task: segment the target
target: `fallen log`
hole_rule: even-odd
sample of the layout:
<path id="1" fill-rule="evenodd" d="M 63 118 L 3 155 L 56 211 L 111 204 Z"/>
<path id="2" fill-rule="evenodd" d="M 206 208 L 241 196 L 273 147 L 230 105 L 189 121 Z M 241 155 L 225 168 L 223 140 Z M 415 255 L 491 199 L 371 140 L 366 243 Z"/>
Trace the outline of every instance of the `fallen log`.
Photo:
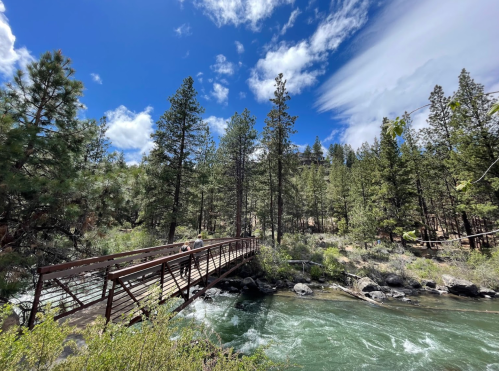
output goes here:
<path id="1" fill-rule="evenodd" d="M 365 296 L 364 295 L 353 291 L 347 288 L 341 286 L 337 284 L 333 284 L 332 287 L 334 288 L 338 288 L 343 291 L 349 294 L 350 295 L 362 300 L 366 301 L 372 304 L 378 305 L 382 305 L 383 303 L 378 302 Z"/>
<path id="2" fill-rule="evenodd" d="M 342 272 L 347 276 L 352 277 L 358 279 L 360 279 L 363 278 L 357 275 L 346 272 Z"/>
<path id="3" fill-rule="evenodd" d="M 325 267 L 322 264 L 307 260 L 287 260 L 287 263 L 292 264 L 307 264 L 316 265 L 321 267 Z"/>

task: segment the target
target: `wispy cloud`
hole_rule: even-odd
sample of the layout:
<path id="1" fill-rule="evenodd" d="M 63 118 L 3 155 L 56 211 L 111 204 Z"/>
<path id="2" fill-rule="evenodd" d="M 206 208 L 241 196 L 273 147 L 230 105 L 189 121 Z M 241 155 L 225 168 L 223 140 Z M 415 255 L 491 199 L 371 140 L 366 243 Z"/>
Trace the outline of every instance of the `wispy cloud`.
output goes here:
<path id="1" fill-rule="evenodd" d="M 293 10 L 291 14 L 287 23 L 285 24 L 281 30 L 280 34 L 283 35 L 287 32 L 288 29 L 293 27 L 296 20 L 296 19 L 301 12 L 299 8 L 298 8 L 294 10 Z"/>
<path id="2" fill-rule="evenodd" d="M 14 46 L 16 38 L 12 32 L 8 19 L 4 14 L 6 10 L 5 6 L 1 0 L 0 1 L 0 72 L 5 78 L 10 78 L 18 68 L 25 70 L 27 65 L 35 60 L 29 51 L 24 47 L 16 49 Z"/>
<path id="3" fill-rule="evenodd" d="M 240 99 L 245 99 L 246 97 L 246 93 L 241 91 L 240 93 L 239 91 L 239 95 Z"/>
<path id="4" fill-rule="evenodd" d="M 184 23 L 186 24 L 183 24 L 177 28 L 174 29 L 174 32 L 180 37 L 184 36 L 188 36 L 192 34 L 190 25 L 188 23 Z"/>
<path id="5" fill-rule="evenodd" d="M 244 53 L 245 49 L 244 50 L 244 45 L 240 42 L 239 41 L 235 41 L 236 49 L 237 47 L 237 52 L 240 54 Z"/>
<path id="6" fill-rule="evenodd" d="M 246 24 L 254 31 L 258 31 L 261 26 L 261 21 L 271 16 L 275 8 L 285 4 L 292 4 L 294 0 L 206 0 L 200 0 L 195 2 L 196 5 L 204 10 L 205 14 L 209 16 L 215 24 L 219 27 L 229 24 L 237 26 Z"/>
<path id="7" fill-rule="evenodd" d="M 99 75 L 95 73 L 90 73 L 91 76 L 93 81 L 99 84 L 102 84 L 103 83 L 101 78 L 100 75 Z"/>
<path id="8" fill-rule="evenodd" d="M 320 111 L 333 111 L 336 117 L 346 123 L 347 127 L 342 134 L 342 140 L 356 147 L 378 135 L 383 116 L 394 117 L 427 103 L 429 95 L 436 84 L 441 85 L 449 96 L 457 89 L 458 78 L 461 68 L 466 68 L 476 80 L 490 87 L 499 83 L 499 50 L 496 37 L 499 33 L 499 2 L 492 0 L 474 2 L 443 0 L 437 2 L 430 0 L 389 2 L 373 23 L 358 38 L 362 41 L 357 46 L 358 53 L 321 87 L 317 106 Z M 427 112 L 420 112 L 413 117 L 417 128 L 425 125 Z"/>
<path id="9" fill-rule="evenodd" d="M 308 39 L 295 43 L 282 42 L 275 46 L 271 46 L 264 58 L 260 59 L 252 70 L 248 81 L 248 85 L 255 95 L 258 101 L 265 101 L 272 96 L 274 89 L 274 80 L 277 75 L 282 72 L 287 80 L 287 89 L 292 94 L 299 94 L 303 89 L 316 83 L 318 76 L 324 74 L 329 54 L 337 49 L 340 44 L 367 21 L 368 0 L 344 0 L 332 12 L 327 18 L 320 23 L 312 36 Z"/>
<path id="10" fill-rule="evenodd" d="M 338 129 L 333 129 L 328 137 L 327 137 L 321 142 L 325 143 L 333 140 L 340 132 L 340 130 Z"/>

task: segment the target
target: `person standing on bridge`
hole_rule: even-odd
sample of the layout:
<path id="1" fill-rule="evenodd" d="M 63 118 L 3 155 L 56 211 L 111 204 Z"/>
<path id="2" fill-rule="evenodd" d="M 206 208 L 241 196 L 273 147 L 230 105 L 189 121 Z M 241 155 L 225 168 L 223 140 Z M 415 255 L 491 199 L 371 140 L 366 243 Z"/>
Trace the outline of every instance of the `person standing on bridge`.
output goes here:
<path id="1" fill-rule="evenodd" d="M 202 238 L 202 236 L 203 235 L 199 234 L 196 239 L 193 246 L 193 250 L 199 248 L 203 247 L 204 245 Z"/>
<path id="2" fill-rule="evenodd" d="M 193 246 L 193 250 L 198 249 L 203 247 L 204 245 L 201 234 L 198 234 L 197 238 L 194 242 Z M 199 268 L 199 262 L 200 258 L 199 256 L 195 256 L 195 262 L 198 268 Z"/>
<path id="3" fill-rule="evenodd" d="M 185 270 L 186 275 L 188 272 L 188 260 L 187 258 L 180 262 L 180 276 L 182 279 L 184 271 Z M 191 250 L 189 243 L 189 241 L 185 241 L 184 243 L 185 244 L 181 246 L 179 252 L 180 253 L 186 252 Z"/>

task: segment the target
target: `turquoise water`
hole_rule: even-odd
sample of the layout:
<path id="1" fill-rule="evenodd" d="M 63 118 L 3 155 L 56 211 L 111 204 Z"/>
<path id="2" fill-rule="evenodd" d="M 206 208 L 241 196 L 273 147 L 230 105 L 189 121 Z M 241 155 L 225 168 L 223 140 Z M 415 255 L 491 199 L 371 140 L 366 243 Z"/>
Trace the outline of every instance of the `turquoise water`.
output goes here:
<path id="1" fill-rule="evenodd" d="M 439 309 L 428 309 L 393 301 L 386 306 L 381 307 L 353 299 L 336 292 L 324 293 L 315 293 L 313 298 L 300 298 L 291 293 L 283 293 L 272 296 L 252 297 L 243 295 L 223 294 L 217 295 L 212 302 L 197 300 L 182 312 L 182 316 L 203 322 L 219 334 L 225 346 L 230 346 L 249 355 L 257 346 L 270 345 L 266 353 L 274 360 L 287 360 L 301 366 L 302 370 L 499 370 L 499 314 L 480 313 L 461 311 L 455 309 L 499 311 L 499 300 L 458 298 L 427 295 L 420 297 L 420 305 Z"/>

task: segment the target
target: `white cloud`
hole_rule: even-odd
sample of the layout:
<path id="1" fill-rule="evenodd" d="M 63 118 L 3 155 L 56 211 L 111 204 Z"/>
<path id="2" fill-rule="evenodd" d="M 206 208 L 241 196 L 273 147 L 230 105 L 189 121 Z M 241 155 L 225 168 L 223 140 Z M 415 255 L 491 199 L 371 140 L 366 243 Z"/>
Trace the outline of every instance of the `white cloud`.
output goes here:
<path id="1" fill-rule="evenodd" d="M 278 45 L 269 48 L 264 58 L 259 60 L 256 65 L 251 71 L 248 85 L 255 95 L 258 101 L 266 101 L 272 96 L 274 89 L 274 79 L 281 71 L 287 81 L 287 88 L 290 94 L 299 94 L 303 89 L 316 83 L 318 76 L 324 74 L 328 56 L 332 52 L 348 37 L 367 21 L 368 0 L 344 0 L 337 9 L 332 9 L 332 13 L 320 23 L 315 32 L 308 40 L 303 40 L 297 43 L 282 42 Z"/>
<path id="2" fill-rule="evenodd" d="M 281 30 L 280 34 L 283 35 L 287 32 L 288 29 L 293 27 L 296 19 L 301 12 L 299 8 L 293 10 L 290 16 L 288 21 L 283 27 Z"/>
<path id="3" fill-rule="evenodd" d="M 102 84 L 102 80 L 100 76 L 101 75 L 99 75 L 95 73 L 90 73 L 91 76 L 93 81 L 99 84 Z"/>
<path id="4" fill-rule="evenodd" d="M 13 34 L 7 17 L 4 14 L 6 10 L 5 6 L 1 0 L 0 1 L 0 72 L 5 78 L 10 78 L 18 68 L 25 70 L 27 65 L 35 60 L 28 50 L 24 47 L 17 49 L 14 48 L 16 38 Z"/>
<path id="5" fill-rule="evenodd" d="M 237 50 L 238 53 L 240 54 L 244 53 L 245 49 L 244 50 L 244 45 L 240 42 L 239 41 L 235 41 L 236 46 Z"/>
<path id="6" fill-rule="evenodd" d="M 340 132 L 340 130 L 338 129 L 333 129 L 328 137 L 327 137 L 321 142 L 325 143 L 333 140 Z"/>
<path id="7" fill-rule="evenodd" d="M 196 75 L 196 77 L 199 77 L 203 75 L 203 72 L 198 72 Z"/>
<path id="8" fill-rule="evenodd" d="M 261 26 L 261 21 L 271 16 L 275 8 L 284 4 L 291 4 L 294 0 L 200 0 L 194 3 L 206 13 L 218 27 L 229 24 L 238 25 L 246 24 L 254 31 L 258 31 Z"/>
<path id="9" fill-rule="evenodd" d="M 242 99 L 246 98 L 246 93 L 241 91 L 240 93 L 239 91 L 239 95 L 240 99 Z"/>
<path id="10" fill-rule="evenodd" d="M 229 82 L 224 78 L 223 78 L 218 81 L 221 83 L 227 85 L 229 85 Z"/>
<path id="11" fill-rule="evenodd" d="M 216 98 L 217 102 L 222 104 L 227 103 L 228 99 L 229 89 L 225 87 L 220 84 L 215 82 L 213 85 L 213 91 L 210 93 Z"/>
<path id="12" fill-rule="evenodd" d="M 203 120 L 211 127 L 212 131 L 220 135 L 221 135 L 225 134 L 225 130 L 227 127 L 227 121 L 230 119 L 225 119 L 220 117 L 212 116 L 211 116 Z"/>
<path id="13" fill-rule="evenodd" d="M 192 34 L 190 25 L 187 23 L 185 23 L 178 27 L 179 28 L 174 29 L 175 33 L 180 37 L 184 36 L 188 36 Z"/>
<path id="14" fill-rule="evenodd" d="M 320 88 L 321 95 L 316 104 L 320 111 L 332 111 L 348 125 L 342 136 L 342 140 L 356 147 L 378 135 L 383 116 L 394 117 L 426 104 L 435 84 L 442 85 L 447 95 L 451 95 L 457 88 L 460 69 L 466 68 L 475 80 L 489 87 L 499 83 L 499 50 L 497 42 L 499 31 L 499 2 L 492 0 L 485 0 L 477 2 L 420 0 L 413 2 L 389 2 L 372 25 L 359 36 L 361 43 L 358 47 L 358 53 Z M 413 117 L 415 127 L 425 126 L 426 112 L 420 112 Z"/>
<path id="15" fill-rule="evenodd" d="M 223 74 L 232 75 L 234 72 L 234 67 L 232 63 L 226 60 L 228 59 L 224 56 L 224 55 L 220 54 L 216 56 L 216 63 L 210 67 L 213 71 L 219 74 Z"/>
<path id="16" fill-rule="evenodd" d="M 183 59 L 187 58 L 190 54 L 189 49 L 184 56 Z"/>
<path id="17" fill-rule="evenodd" d="M 150 136 L 153 131 L 153 121 L 151 115 L 152 107 L 146 107 L 144 111 L 136 113 L 129 110 L 122 105 L 114 110 L 108 111 L 105 114 L 108 120 L 109 129 L 106 134 L 111 141 L 113 146 L 125 150 L 132 150 L 127 153 L 127 159 L 139 160 L 143 154 L 147 154 L 152 150 L 154 143 Z"/>

